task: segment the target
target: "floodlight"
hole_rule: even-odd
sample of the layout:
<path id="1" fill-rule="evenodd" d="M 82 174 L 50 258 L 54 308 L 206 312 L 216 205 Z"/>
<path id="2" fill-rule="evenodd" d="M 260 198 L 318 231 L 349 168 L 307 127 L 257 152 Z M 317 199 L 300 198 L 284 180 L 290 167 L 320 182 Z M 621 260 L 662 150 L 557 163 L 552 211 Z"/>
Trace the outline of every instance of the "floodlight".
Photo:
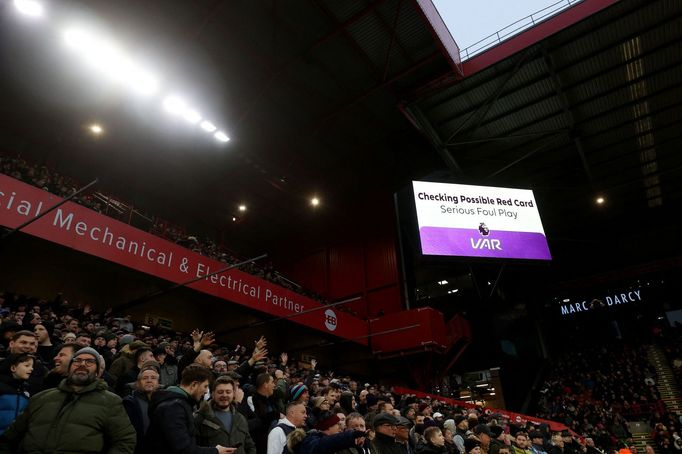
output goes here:
<path id="1" fill-rule="evenodd" d="M 320 202 L 320 201 L 317 197 L 313 197 L 311 200 L 311 205 L 314 206 L 318 206 Z"/>
<path id="2" fill-rule="evenodd" d="M 201 122 L 200 127 L 205 131 L 211 133 L 215 131 L 216 131 L 217 127 L 212 123 L 206 120 L 205 120 Z"/>
<path id="3" fill-rule="evenodd" d="M 186 109 L 183 114 L 183 116 L 189 123 L 194 124 L 198 123 L 201 119 L 202 118 L 200 114 L 195 110 L 191 109 Z"/>
<path id="4" fill-rule="evenodd" d="M 89 128 L 92 134 L 93 133 L 95 135 L 100 135 L 103 133 L 103 129 L 102 126 L 96 123 L 95 123 L 91 125 L 90 124 Z"/>
<path id="5" fill-rule="evenodd" d="M 223 142 L 227 142 L 231 139 L 224 133 L 225 132 L 219 131 L 215 133 L 214 136 L 218 141 Z"/>
<path id="6" fill-rule="evenodd" d="M 238 208 L 240 212 L 245 212 L 247 208 L 245 205 L 240 205 Z"/>
<path id="7" fill-rule="evenodd" d="M 44 9 L 41 3 L 33 0 L 14 0 L 14 5 L 17 10 L 24 15 L 36 18 L 42 17 L 44 14 Z"/>
<path id="8" fill-rule="evenodd" d="M 127 58 L 123 54 L 113 43 L 105 42 L 96 42 L 86 50 L 85 58 L 88 64 L 92 66 L 96 70 L 100 71 L 110 78 L 119 81 L 123 81 L 129 78 L 134 69 L 133 63 Z"/>
<path id="9" fill-rule="evenodd" d="M 172 114 L 181 114 L 186 110 L 186 106 L 184 102 L 179 98 L 175 96 L 169 96 L 164 99 L 163 104 L 166 111 Z"/>
<path id="10" fill-rule="evenodd" d="M 132 75 L 129 82 L 132 89 L 137 93 L 145 96 L 149 96 L 154 94 L 158 91 L 159 83 L 156 77 L 149 73 L 145 71 L 141 70 L 136 70 Z"/>
<path id="11" fill-rule="evenodd" d="M 92 41 L 91 37 L 88 33 L 83 30 L 77 29 L 68 29 L 63 32 L 63 37 L 66 44 L 70 47 L 76 49 L 84 49 L 88 48 L 92 45 Z"/>

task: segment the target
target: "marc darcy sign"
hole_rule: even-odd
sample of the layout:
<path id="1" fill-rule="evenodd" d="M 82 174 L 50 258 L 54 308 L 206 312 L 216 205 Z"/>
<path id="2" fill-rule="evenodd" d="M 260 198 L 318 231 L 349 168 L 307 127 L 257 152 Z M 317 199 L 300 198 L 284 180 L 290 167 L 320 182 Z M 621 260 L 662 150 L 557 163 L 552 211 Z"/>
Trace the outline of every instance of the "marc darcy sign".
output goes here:
<path id="1" fill-rule="evenodd" d="M 642 301 L 641 289 L 636 289 L 625 292 L 617 293 L 612 293 L 602 297 L 593 298 L 575 302 L 568 302 L 560 305 L 561 315 L 567 315 L 592 311 L 597 309 L 633 303 Z"/>

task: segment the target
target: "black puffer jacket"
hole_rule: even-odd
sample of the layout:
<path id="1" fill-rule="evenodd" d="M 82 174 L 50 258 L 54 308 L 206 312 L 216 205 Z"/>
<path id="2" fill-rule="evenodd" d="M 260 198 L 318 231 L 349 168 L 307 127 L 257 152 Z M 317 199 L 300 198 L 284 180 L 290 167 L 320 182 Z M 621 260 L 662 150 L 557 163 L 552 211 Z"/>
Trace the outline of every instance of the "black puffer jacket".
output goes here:
<path id="1" fill-rule="evenodd" d="M 193 411 L 196 401 L 180 387 L 170 387 L 166 390 L 154 392 L 149 408 L 150 425 L 145 437 L 145 449 L 148 454 L 217 454 L 216 447 L 198 447 L 195 438 L 196 433 L 193 415 Z"/>

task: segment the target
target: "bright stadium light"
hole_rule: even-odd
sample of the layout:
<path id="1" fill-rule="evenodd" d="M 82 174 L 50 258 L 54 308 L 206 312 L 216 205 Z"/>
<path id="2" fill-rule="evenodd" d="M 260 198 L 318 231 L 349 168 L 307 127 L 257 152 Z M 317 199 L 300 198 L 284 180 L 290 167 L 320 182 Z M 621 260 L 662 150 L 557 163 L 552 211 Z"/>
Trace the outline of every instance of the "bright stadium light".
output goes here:
<path id="1" fill-rule="evenodd" d="M 140 67 L 131 59 L 113 42 L 101 39 L 82 29 L 76 28 L 71 28 L 63 31 L 63 39 L 67 46 L 77 52 L 84 62 L 109 80 L 128 87 L 136 93 L 145 96 L 155 95 L 159 88 L 159 83 L 157 77 Z"/>
<path id="2" fill-rule="evenodd" d="M 231 139 L 224 133 L 225 132 L 219 131 L 215 133 L 214 136 L 218 141 L 223 142 L 227 142 Z"/>
<path id="3" fill-rule="evenodd" d="M 200 127 L 205 131 L 209 133 L 213 133 L 217 128 L 214 124 L 206 120 L 205 120 L 201 122 Z"/>
<path id="4" fill-rule="evenodd" d="M 156 74 L 148 71 L 114 41 L 102 36 L 85 27 L 79 25 L 62 30 L 63 43 L 73 54 L 77 58 L 103 80 L 107 83 L 114 84 L 120 89 L 127 89 L 138 95 L 146 97 L 157 96 L 159 90 L 162 86 Z M 211 121 L 205 120 L 196 108 L 187 102 L 180 96 L 172 94 L 160 99 L 162 107 L 167 113 L 181 117 L 191 125 L 197 125 L 204 131 L 212 135 L 218 141 L 224 143 L 230 141 L 230 137 Z"/>
<path id="5" fill-rule="evenodd" d="M 194 124 L 198 123 L 201 119 L 202 118 L 200 114 L 195 110 L 191 109 L 186 109 L 183 114 L 183 116 L 185 120 L 192 124 Z"/>
<path id="6" fill-rule="evenodd" d="M 14 0 L 14 5 L 18 12 L 25 15 L 30 17 L 39 18 L 44 16 L 44 9 L 41 3 L 33 0 Z"/>
<path id="7" fill-rule="evenodd" d="M 104 74 L 109 78 L 119 82 L 126 81 L 134 70 L 134 66 L 131 60 L 126 57 L 117 46 L 112 43 L 99 41 L 95 43 L 90 48 L 86 50 L 85 59 L 92 68 Z"/>
<path id="8" fill-rule="evenodd" d="M 90 129 L 91 133 L 97 136 L 101 135 L 104 131 L 101 125 L 94 123 L 89 126 L 89 131 Z"/>
<path id="9" fill-rule="evenodd" d="M 132 76 L 130 80 L 130 85 L 133 90 L 137 93 L 144 96 L 150 96 L 154 94 L 158 91 L 159 87 L 159 83 L 156 77 L 149 73 L 142 70 L 136 70 Z"/>
<path id="10" fill-rule="evenodd" d="M 92 47 L 92 39 L 90 35 L 83 30 L 72 28 L 73 29 L 68 29 L 63 32 L 63 37 L 64 41 L 70 48 L 82 50 Z"/>
<path id="11" fill-rule="evenodd" d="M 168 112 L 172 114 L 181 114 L 186 110 L 186 106 L 183 100 L 175 96 L 169 96 L 164 99 L 163 104 L 164 109 Z"/>

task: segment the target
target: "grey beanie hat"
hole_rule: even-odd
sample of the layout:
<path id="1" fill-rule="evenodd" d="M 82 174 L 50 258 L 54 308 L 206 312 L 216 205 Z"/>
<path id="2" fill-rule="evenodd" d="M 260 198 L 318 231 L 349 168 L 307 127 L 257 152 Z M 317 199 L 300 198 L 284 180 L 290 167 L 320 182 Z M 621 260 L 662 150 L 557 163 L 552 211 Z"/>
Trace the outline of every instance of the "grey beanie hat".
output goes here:
<path id="1" fill-rule="evenodd" d="M 89 347 L 85 347 L 80 349 L 75 353 L 71 359 L 69 365 L 69 369 L 71 366 L 75 358 L 83 354 L 88 354 L 92 356 L 96 359 L 97 371 L 99 375 L 100 367 L 101 355 L 93 348 Z"/>

